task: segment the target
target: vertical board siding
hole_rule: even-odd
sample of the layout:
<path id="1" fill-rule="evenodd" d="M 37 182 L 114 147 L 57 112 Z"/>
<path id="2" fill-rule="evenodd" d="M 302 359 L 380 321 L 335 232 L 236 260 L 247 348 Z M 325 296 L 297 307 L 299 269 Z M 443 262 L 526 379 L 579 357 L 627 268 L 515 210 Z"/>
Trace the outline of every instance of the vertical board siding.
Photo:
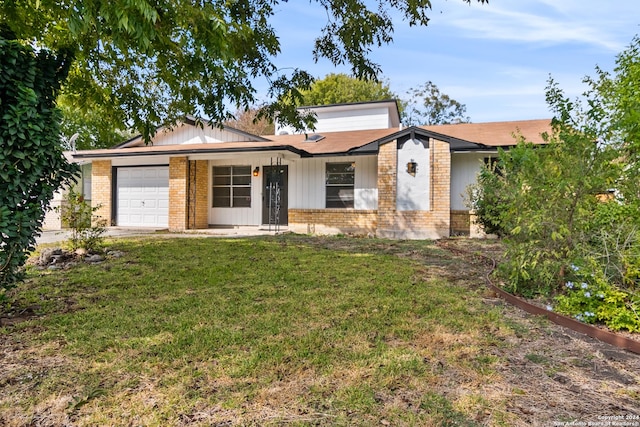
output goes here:
<path id="1" fill-rule="evenodd" d="M 209 224 L 216 225 L 257 226 L 261 224 L 262 202 L 263 165 L 268 165 L 270 160 L 269 158 L 248 155 L 240 158 L 232 158 L 221 160 L 213 160 L 209 161 L 209 196 L 208 200 L 209 210 Z M 260 166 L 260 172 L 258 177 L 251 177 L 251 207 L 247 208 L 212 208 L 212 197 L 213 193 L 212 184 L 212 170 L 213 166 L 250 166 L 252 171 L 256 166 Z"/>
<path id="2" fill-rule="evenodd" d="M 152 140 L 154 145 L 171 145 L 228 142 L 248 141 L 247 137 L 236 133 L 223 130 L 216 128 L 212 128 L 206 125 L 202 128 L 187 124 L 181 124 L 172 129 L 160 131 Z"/>
<path id="3" fill-rule="evenodd" d="M 355 188 L 355 197 L 354 208 L 360 210 L 374 210 L 378 208 L 378 191 L 377 187 L 378 173 L 377 156 L 364 156 L 355 158 L 356 165 Z"/>
<path id="4" fill-rule="evenodd" d="M 289 208 L 295 209 L 310 208 L 324 208 L 325 200 L 325 192 L 324 188 L 325 180 L 324 166 L 326 158 L 297 159 L 290 170 L 289 203 Z"/>
<path id="5" fill-rule="evenodd" d="M 465 200 L 469 185 L 476 183 L 478 174 L 482 165 L 482 161 L 484 157 L 489 157 L 489 154 L 475 153 L 453 153 L 451 161 L 451 209 L 455 211 L 463 211 L 468 210 Z"/>
<path id="6" fill-rule="evenodd" d="M 298 159 L 290 166 L 289 205 L 290 209 L 325 209 L 325 179 L 326 163 L 343 162 L 355 162 L 355 198 L 354 205 L 356 209 L 377 209 L 377 156 L 337 156 L 331 157 L 304 159 Z"/>
<path id="7" fill-rule="evenodd" d="M 237 159 L 231 158 L 223 160 L 209 160 L 209 224 L 214 225 L 257 226 L 261 225 L 262 215 L 263 180 L 264 166 L 270 166 L 272 158 L 268 156 L 248 155 Z M 366 210 L 377 209 L 377 156 L 355 156 L 351 157 L 337 156 L 336 157 L 312 158 L 281 159 L 282 164 L 288 166 L 288 197 L 289 209 L 325 209 L 325 163 L 352 161 L 356 162 L 355 189 L 355 208 Z M 252 178 L 252 199 L 250 208 L 211 208 L 212 192 L 211 167 L 216 166 L 242 166 L 247 164 L 253 170 L 256 166 L 260 166 L 260 175 Z"/>

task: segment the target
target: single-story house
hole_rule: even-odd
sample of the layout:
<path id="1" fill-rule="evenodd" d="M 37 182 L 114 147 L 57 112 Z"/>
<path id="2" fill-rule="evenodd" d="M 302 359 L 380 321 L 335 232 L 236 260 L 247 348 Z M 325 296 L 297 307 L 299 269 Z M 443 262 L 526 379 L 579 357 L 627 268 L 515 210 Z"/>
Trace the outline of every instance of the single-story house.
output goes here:
<path id="1" fill-rule="evenodd" d="M 550 131 L 550 119 L 538 120 L 403 127 L 400 122 L 397 103 L 385 101 L 310 107 L 318 117 L 314 132 L 298 134 L 277 125 L 275 135 L 255 135 L 228 127 L 222 129 L 199 125 L 191 118 L 172 128 L 159 129 L 151 144 L 145 144 L 141 137 L 132 138 L 110 149 L 79 151 L 72 155 L 74 160 L 90 167 L 90 197 L 94 206 L 100 206 L 98 214 L 110 224 L 118 226 L 167 228 L 172 231 L 218 227 L 252 226 L 314 234 L 354 233 L 405 239 L 439 238 L 457 234 L 475 234 L 464 199 L 467 187 L 474 182 L 482 162 L 496 154 L 497 147 L 515 145 L 514 134 L 519 133 L 534 143 L 543 143 L 541 133 Z"/>

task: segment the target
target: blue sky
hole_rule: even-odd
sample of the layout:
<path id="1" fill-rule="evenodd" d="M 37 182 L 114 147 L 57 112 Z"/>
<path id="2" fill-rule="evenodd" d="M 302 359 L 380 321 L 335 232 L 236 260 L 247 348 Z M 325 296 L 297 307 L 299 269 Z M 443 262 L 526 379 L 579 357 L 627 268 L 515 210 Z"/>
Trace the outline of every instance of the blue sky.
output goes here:
<path id="1" fill-rule="evenodd" d="M 410 27 L 400 20 L 395 21 L 394 44 L 373 51 L 372 58 L 382 66 L 383 75 L 395 93 L 405 97 L 405 91 L 430 80 L 443 92 L 467 106 L 467 113 L 474 122 L 547 118 L 551 116 L 543 96 L 550 74 L 571 97 L 578 96 L 585 88 L 581 81 L 585 75 L 595 75 L 595 66 L 612 71 L 616 55 L 629 45 L 633 37 L 640 32 L 640 0 L 490 0 L 489 4 L 467 4 L 460 0 L 433 0 L 429 27 Z M 324 59 L 315 64 L 312 57 L 313 42 L 327 18 L 321 7 L 307 1 L 290 0 L 282 4 L 274 22 L 282 45 L 282 53 L 276 63 L 281 67 L 301 67 L 320 77 L 332 72 L 349 72 L 348 67 L 336 68 Z"/>

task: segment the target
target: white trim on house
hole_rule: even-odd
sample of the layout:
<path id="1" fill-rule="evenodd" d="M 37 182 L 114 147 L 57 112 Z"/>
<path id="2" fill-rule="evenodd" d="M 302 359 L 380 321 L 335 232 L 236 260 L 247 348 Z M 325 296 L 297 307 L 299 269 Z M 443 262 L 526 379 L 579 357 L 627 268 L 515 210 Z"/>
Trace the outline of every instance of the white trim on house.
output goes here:
<path id="1" fill-rule="evenodd" d="M 298 134 L 258 136 L 230 128 L 220 129 L 200 126 L 191 118 L 183 125 L 167 130 L 159 129 L 152 145 L 145 145 L 139 136 L 110 149 L 78 152 L 73 155 L 76 160 L 103 161 L 95 175 L 101 192 L 93 195 L 97 202 L 118 201 L 105 183 L 117 183 L 119 171 L 134 167 L 149 168 L 170 164 L 172 200 L 169 212 L 169 226 L 176 230 L 209 225 L 263 226 L 264 173 L 267 166 L 277 163 L 287 167 L 287 206 L 290 224 L 310 230 L 319 228 L 351 232 L 366 231 L 389 237 L 442 237 L 448 235 L 454 216 L 458 224 L 463 224 L 467 208 L 464 201 L 467 186 L 475 181 L 484 157 L 495 153 L 498 147 L 515 143 L 512 134 L 518 130 L 535 143 L 544 143 L 541 133 L 549 131 L 549 120 L 401 128 L 396 101 L 376 102 L 310 107 L 317 115 L 317 139 Z M 251 207 L 213 208 L 213 168 L 217 166 L 249 166 L 251 170 L 259 168 L 258 176 L 251 176 Z M 327 163 L 353 163 L 353 208 L 327 208 Z M 332 171 L 331 205 L 351 204 L 351 165 L 345 165 Z M 184 168 L 184 160 L 199 161 Z M 115 176 L 108 177 L 109 161 Z M 205 164 L 207 189 L 203 188 Z M 408 163 L 417 167 L 408 171 Z"/>

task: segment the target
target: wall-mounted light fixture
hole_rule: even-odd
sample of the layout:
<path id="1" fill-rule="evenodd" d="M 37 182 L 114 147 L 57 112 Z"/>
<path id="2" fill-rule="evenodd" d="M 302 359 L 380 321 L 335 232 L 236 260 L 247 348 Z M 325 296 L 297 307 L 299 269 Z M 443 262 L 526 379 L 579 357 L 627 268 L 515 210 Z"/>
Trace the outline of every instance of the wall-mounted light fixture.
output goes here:
<path id="1" fill-rule="evenodd" d="M 417 164 L 412 158 L 411 161 L 407 163 L 407 173 L 415 177 L 417 170 Z"/>
<path id="2" fill-rule="evenodd" d="M 259 175 L 259 170 L 260 170 L 259 166 L 256 166 L 254 170 L 253 171 L 253 175 L 254 177 L 258 177 Z"/>

